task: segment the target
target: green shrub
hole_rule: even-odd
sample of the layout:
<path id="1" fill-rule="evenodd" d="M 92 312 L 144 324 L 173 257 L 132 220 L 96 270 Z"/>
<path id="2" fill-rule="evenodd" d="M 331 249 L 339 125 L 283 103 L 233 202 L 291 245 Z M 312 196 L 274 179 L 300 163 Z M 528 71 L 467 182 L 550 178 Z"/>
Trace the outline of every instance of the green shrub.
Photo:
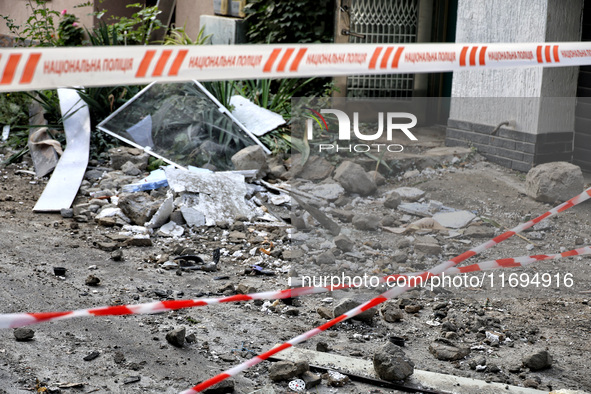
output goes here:
<path id="1" fill-rule="evenodd" d="M 252 0 L 245 6 L 246 20 L 248 24 L 247 37 L 250 43 L 298 43 L 333 42 L 334 17 L 333 0 L 295 0 L 285 1 L 263 0 Z"/>

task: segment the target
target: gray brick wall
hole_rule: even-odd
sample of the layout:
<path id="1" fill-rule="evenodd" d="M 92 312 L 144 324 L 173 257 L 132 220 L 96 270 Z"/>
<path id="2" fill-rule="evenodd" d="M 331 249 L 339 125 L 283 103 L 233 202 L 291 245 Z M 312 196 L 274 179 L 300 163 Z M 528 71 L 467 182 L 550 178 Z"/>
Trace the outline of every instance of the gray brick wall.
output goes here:
<path id="1" fill-rule="evenodd" d="M 492 136 L 495 127 L 450 119 L 449 118 L 446 133 L 446 146 L 473 146 L 490 161 L 512 169 L 525 172 L 538 164 L 554 161 L 566 161 L 571 162 L 573 158 L 573 141 L 574 135 L 573 131 L 565 132 L 557 132 L 537 135 L 518 131 L 502 127 Z"/>

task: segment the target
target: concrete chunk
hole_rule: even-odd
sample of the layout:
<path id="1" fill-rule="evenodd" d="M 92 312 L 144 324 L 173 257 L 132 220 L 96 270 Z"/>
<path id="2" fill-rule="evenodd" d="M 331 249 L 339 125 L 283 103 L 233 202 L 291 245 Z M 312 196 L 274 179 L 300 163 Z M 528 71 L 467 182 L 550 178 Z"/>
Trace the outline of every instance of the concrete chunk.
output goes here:
<path id="1" fill-rule="evenodd" d="M 527 195 L 539 201 L 551 203 L 558 201 L 565 201 L 579 194 L 583 191 L 584 184 L 583 175 L 580 167 L 566 162 L 552 162 L 539 165 L 531 169 L 526 176 L 526 180 L 525 191 Z"/>
<path id="2" fill-rule="evenodd" d="M 351 193 L 355 193 L 364 196 L 373 194 L 377 189 L 376 184 L 372 178 L 363 168 L 363 167 L 355 163 L 349 161 L 345 161 L 339 166 L 335 172 L 334 179 L 341 184 L 344 189 Z"/>
<path id="3" fill-rule="evenodd" d="M 190 193 L 198 194 L 199 198 L 194 206 L 188 207 L 204 215 L 205 225 L 212 226 L 219 222 L 233 222 L 238 217 L 245 217 L 249 219 L 254 216 L 254 212 L 246 203 L 245 198 L 247 191 L 243 175 L 228 172 L 224 173 L 193 172 L 167 167 L 165 171 L 169 185 L 172 191 L 179 194 Z M 180 208 L 186 221 L 190 223 L 187 210 Z M 190 213 L 196 215 L 195 211 Z"/>

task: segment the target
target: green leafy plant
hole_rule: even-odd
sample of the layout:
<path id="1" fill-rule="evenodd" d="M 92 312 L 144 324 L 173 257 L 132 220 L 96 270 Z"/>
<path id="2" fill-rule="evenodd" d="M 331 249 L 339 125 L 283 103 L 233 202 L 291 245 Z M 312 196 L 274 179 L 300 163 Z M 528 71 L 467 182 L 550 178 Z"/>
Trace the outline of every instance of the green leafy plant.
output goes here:
<path id="1" fill-rule="evenodd" d="M 220 103 L 230 111 L 232 111 L 233 107 L 230 102 L 231 97 L 237 93 L 236 81 L 227 81 L 215 81 L 203 82 L 201 83 Z"/>
<path id="2" fill-rule="evenodd" d="M 174 27 L 168 34 L 165 38 L 163 42 L 164 45 L 205 45 L 210 43 L 212 35 L 213 34 L 205 35 L 205 25 L 201 28 L 196 38 L 191 40 L 190 36 L 186 33 L 186 26 L 181 27 Z"/>
<path id="3" fill-rule="evenodd" d="M 28 106 L 31 102 L 31 98 L 28 94 L 21 92 L 16 92 L 12 93 L 4 93 L 0 94 L 0 125 L 10 125 L 11 127 L 28 124 L 29 117 L 28 110 Z"/>
<path id="4" fill-rule="evenodd" d="M 245 7 L 247 29 L 246 36 L 249 43 L 261 44 L 276 43 L 328 43 L 334 41 L 334 6 L 332 0 L 320 0 L 316 1 L 302 0 L 279 1 L 269 0 L 251 0 Z M 329 78 L 318 78 L 308 85 L 301 95 L 321 95 L 325 86 L 331 79 Z"/>
<path id="5" fill-rule="evenodd" d="M 87 31 L 89 38 L 89 43 L 93 45 L 143 45 L 148 44 L 151 33 L 163 27 L 162 23 L 156 18 L 161 12 L 157 6 L 147 7 L 139 3 L 127 4 L 125 8 L 135 8 L 139 10 L 133 13 L 130 17 L 112 16 L 110 21 L 103 21 L 106 10 L 95 11 L 93 14 L 98 20 L 99 27 Z"/>
<path id="6" fill-rule="evenodd" d="M 120 41 L 119 37 L 118 30 L 107 24 L 103 21 L 99 19 L 98 26 L 90 30 L 86 28 L 86 32 L 88 37 L 88 43 L 93 46 L 108 46 L 119 45 Z"/>
<path id="7" fill-rule="evenodd" d="M 44 117 L 48 124 L 48 127 L 57 128 L 62 127 L 63 123 L 59 102 L 59 98 L 56 90 L 46 90 L 44 91 L 37 91 L 32 93 L 28 93 L 31 99 L 37 102 L 42 108 L 44 112 Z"/>
<path id="8" fill-rule="evenodd" d="M 247 15 L 246 20 L 248 24 L 247 37 L 250 43 L 298 43 L 333 42 L 334 8 L 332 0 L 320 0 L 316 1 L 302 0 L 279 1 L 267 0 L 250 0 L 244 9 Z"/>
<path id="9" fill-rule="evenodd" d="M 47 1 L 41 0 L 27 0 L 26 6 L 30 11 L 30 15 L 23 27 L 15 24 L 13 19 L 8 16 L 1 16 L 5 21 L 10 32 L 14 37 L 18 46 L 58 46 L 58 37 L 57 30 L 55 26 L 55 19 L 60 18 L 60 13 L 47 7 Z"/>

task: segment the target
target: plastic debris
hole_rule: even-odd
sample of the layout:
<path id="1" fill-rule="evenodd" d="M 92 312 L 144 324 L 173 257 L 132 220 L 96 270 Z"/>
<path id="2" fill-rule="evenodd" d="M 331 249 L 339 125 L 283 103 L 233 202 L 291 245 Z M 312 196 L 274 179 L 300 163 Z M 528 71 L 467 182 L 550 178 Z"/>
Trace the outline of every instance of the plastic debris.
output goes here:
<path id="1" fill-rule="evenodd" d="M 95 220 L 98 220 L 104 218 L 111 217 L 115 217 L 120 219 L 127 223 L 131 223 L 131 220 L 124 214 L 120 208 L 110 207 L 112 208 L 105 208 L 100 211 L 95 218 Z"/>
<path id="2" fill-rule="evenodd" d="M 122 193 L 128 193 L 135 192 L 152 190 L 167 186 L 168 184 L 164 170 L 158 169 L 159 170 L 152 171 L 149 176 L 136 183 L 124 185 L 121 190 Z"/>
<path id="3" fill-rule="evenodd" d="M 267 109 L 261 107 L 253 103 L 247 99 L 239 95 L 231 96 L 230 103 L 234 108 L 232 111 L 232 115 L 250 131 L 257 136 L 261 136 L 269 132 L 286 123 L 282 116 Z"/>
<path id="4" fill-rule="evenodd" d="M 75 198 L 85 173 L 89 158 L 90 144 L 90 115 L 88 107 L 80 97 L 77 90 L 61 88 L 58 91 L 61 112 L 64 117 L 64 126 L 67 147 L 56 167 L 51 178 L 33 209 L 36 212 L 58 212 L 63 208 L 69 208 Z"/>
<path id="5" fill-rule="evenodd" d="M 3 126 L 2 137 L 2 141 L 4 141 L 8 140 L 10 133 L 10 125 L 5 125 Z"/>
<path id="6" fill-rule="evenodd" d="M 177 225 L 176 223 L 171 221 L 167 223 L 160 227 L 157 234 L 161 236 L 172 237 L 179 237 L 183 235 L 184 234 L 184 230 L 182 226 Z"/>
<path id="7" fill-rule="evenodd" d="M 301 392 L 305 391 L 306 387 L 306 383 L 301 379 L 295 379 L 291 381 L 290 381 L 288 385 L 290 389 L 295 391 L 297 392 Z"/>

